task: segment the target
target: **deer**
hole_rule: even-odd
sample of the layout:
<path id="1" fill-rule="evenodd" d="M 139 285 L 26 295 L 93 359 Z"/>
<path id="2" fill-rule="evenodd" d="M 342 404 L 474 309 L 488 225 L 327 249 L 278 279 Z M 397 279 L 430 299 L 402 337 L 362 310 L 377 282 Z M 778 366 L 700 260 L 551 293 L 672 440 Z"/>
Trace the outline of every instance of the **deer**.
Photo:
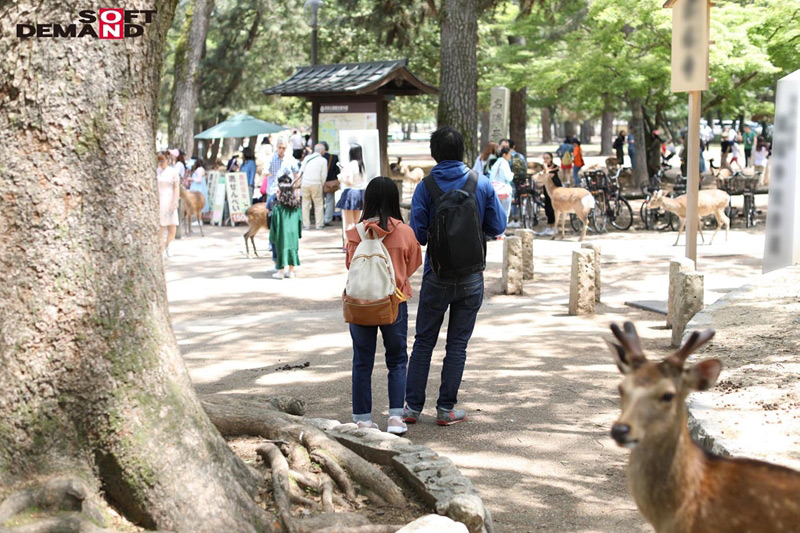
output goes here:
<path id="1" fill-rule="evenodd" d="M 249 227 L 247 231 L 244 235 L 247 256 L 249 259 L 250 255 L 248 240 L 252 243 L 253 251 L 256 257 L 258 257 L 254 237 L 261 229 L 268 229 L 267 220 L 268 211 L 266 205 L 263 201 L 252 205 L 247 209 L 245 213 Z"/>
<path id="2" fill-rule="evenodd" d="M 702 232 L 700 219 L 704 216 L 713 214 L 717 222 L 717 226 L 708 245 L 713 243 L 714 238 L 721 227 L 725 225 L 725 233 L 727 242 L 730 225 L 730 220 L 724 211 L 730 201 L 730 195 L 724 191 L 716 189 L 698 191 L 698 231 L 704 244 L 704 237 Z M 686 220 L 686 206 L 687 196 L 684 194 L 673 199 L 664 195 L 663 191 L 656 191 L 650 201 L 650 208 L 656 208 L 661 207 L 677 215 L 680 221 L 680 225 L 674 246 L 678 245 L 679 238 L 684 228 Z"/>
<path id="3" fill-rule="evenodd" d="M 413 183 L 416 184 L 422 181 L 425 176 L 425 172 L 419 167 L 415 167 L 413 170 L 409 171 L 409 167 L 407 163 L 403 163 L 399 168 L 401 173 L 404 177 L 404 179 Z"/>
<path id="4" fill-rule="evenodd" d="M 191 219 L 193 214 L 196 218 L 201 232 L 201 236 L 204 236 L 203 231 L 202 212 L 206 202 L 205 198 L 201 192 L 188 190 L 180 185 L 181 211 L 181 220 L 183 221 L 187 234 L 191 234 Z"/>
<path id="5" fill-rule="evenodd" d="M 561 239 L 564 240 L 565 230 L 566 218 L 569 213 L 574 213 L 583 223 L 582 233 L 579 241 L 583 241 L 585 237 L 588 225 L 588 215 L 595 206 L 595 200 L 590 191 L 584 188 L 576 187 L 567 188 L 558 186 L 554 183 L 553 178 L 551 173 L 547 172 L 545 179 L 545 186 L 547 193 L 550 197 L 555 217 L 555 230 L 552 239 L 554 241 L 558 233 L 558 229 L 559 220 L 561 220 Z"/>
<path id="6" fill-rule="evenodd" d="M 740 458 L 723 458 L 705 450 L 692 440 L 688 429 L 685 399 L 691 392 L 708 390 L 714 386 L 723 366 L 718 359 L 705 359 L 691 366 L 685 366 L 686 358 L 714 337 L 714 330 L 693 331 L 677 351 L 659 362 L 646 359 L 634 323 L 626 322 L 622 328 L 612 323 L 611 330 L 617 342 L 606 340 L 623 379 L 619 386 L 621 401 L 621 415 L 612 426 L 611 435 L 618 445 L 631 450 L 627 468 L 628 488 L 640 511 L 658 533 L 800 533 L 800 472 L 766 462 Z"/>
<path id="7" fill-rule="evenodd" d="M 390 170 L 392 174 L 396 174 L 400 172 L 400 169 L 402 160 L 402 156 L 398 156 L 397 159 L 398 160 L 394 163 L 390 163 Z"/>

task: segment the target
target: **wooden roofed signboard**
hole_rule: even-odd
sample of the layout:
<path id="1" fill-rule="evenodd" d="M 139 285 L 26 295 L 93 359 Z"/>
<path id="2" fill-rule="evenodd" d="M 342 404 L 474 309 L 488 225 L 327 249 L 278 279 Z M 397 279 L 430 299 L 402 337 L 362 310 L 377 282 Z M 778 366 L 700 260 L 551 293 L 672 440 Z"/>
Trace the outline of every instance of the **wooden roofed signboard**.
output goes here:
<path id="1" fill-rule="evenodd" d="M 709 87 L 709 68 L 710 8 L 713 4 L 708 0 L 668 0 L 663 7 L 673 9 L 672 23 L 671 90 L 677 92 L 706 91 Z"/>

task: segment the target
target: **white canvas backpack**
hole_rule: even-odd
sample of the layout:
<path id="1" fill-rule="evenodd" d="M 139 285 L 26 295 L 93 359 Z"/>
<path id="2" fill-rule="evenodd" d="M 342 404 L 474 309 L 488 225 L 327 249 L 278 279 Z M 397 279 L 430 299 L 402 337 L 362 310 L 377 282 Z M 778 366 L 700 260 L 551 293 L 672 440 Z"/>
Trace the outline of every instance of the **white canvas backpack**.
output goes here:
<path id="1" fill-rule="evenodd" d="M 361 240 L 351 260 L 346 286 L 343 295 L 343 310 L 345 322 L 367 326 L 385 325 L 394 323 L 397 317 L 399 303 L 405 301 L 405 297 L 396 286 L 394 269 L 392 260 L 383 242 L 384 237 L 376 237 L 371 230 L 369 236 L 363 222 L 356 225 Z"/>

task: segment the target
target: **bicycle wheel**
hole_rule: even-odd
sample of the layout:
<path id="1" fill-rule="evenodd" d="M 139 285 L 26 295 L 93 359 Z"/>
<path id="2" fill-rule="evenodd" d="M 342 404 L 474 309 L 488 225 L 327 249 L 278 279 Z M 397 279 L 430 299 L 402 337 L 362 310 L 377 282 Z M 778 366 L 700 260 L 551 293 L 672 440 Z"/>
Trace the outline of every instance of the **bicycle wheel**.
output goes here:
<path id="1" fill-rule="evenodd" d="M 623 230 L 628 230 L 631 226 L 633 222 L 633 214 L 632 209 L 629 203 L 625 198 L 621 196 L 611 201 L 611 213 L 610 222 L 616 229 Z"/>
<path id="2" fill-rule="evenodd" d="M 596 233 L 600 234 L 606 230 L 607 222 L 607 207 L 605 195 L 601 193 L 595 196 L 595 205 L 590 214 L 592 221 L 592 225 Z"/>
<path id="3" fill-rule="evenodd" d="M 649 197 L 646 197 L 640 208 L 640 218 L 644 226 L 647 230 L 651 229 L 650 224 L 650 211 L 648 207 L 649 203 Z"/>
<path id="4" fill-rule="evenodd" d="M 532 198 L 528 195 L 526 195 L 521 202 L 520 210 L 521 224 L 524 229 L 533 229 L 535 225 L 534 218 L 535 220 L 535 207 Z"/>

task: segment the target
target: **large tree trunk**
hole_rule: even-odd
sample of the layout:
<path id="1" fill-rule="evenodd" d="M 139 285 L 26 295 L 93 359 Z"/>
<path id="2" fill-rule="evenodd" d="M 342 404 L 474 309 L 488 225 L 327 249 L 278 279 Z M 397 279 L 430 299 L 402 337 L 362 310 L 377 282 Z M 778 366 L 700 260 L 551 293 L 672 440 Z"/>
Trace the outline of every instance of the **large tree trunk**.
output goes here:
<path id="1" fill-rule="evenodd" d="M 510 116 L 509 137 L 516 142 L 516 151 L 520 153 L 524 156 L 527 156 L 527 143 L 526 139 L 527 119 L 527 89 L 523 87 L 510 92 Z M 513 36 L 508 36 L 508 41 L 510 45 L 524 46 L 526 43 L 525 37 Z"/>
<path id="2" fill-rule="evenodd" d="M 582 120 L 580 127 L 580 140 L 582 144 L 590 144 L 594 133 L 594 128 L 593 124 L 591 120 Z"/>
<path id="3" fill-rule="evenodd" d="M 632 127 L 634 130 L 634 143 L 635 149 L 634 156 L 635 160 L 634 163 L 633 180 L 638 188 L 649 183 L 649 178 L 647 168 L 647 149 L 645 125 L 642 103 L 640 99 L 632 99 L 630 105 L 632 116 Z"/>
<path id="4" fill-rule="evenodd" d="M 479 148 L 482 149 L 487 145 L 490 140 L 489 138 L 490 118 L 490 114 L 488 110 L 482 110 L 480 113 L 480 141 Z"/>
<path id="5" fill-rule="evenodd" d="M 246 466 L 233 454 L 209 420 L 194 393 L 169 321 L 163 265 L 159 254 L 155 147 L 156 101 L 164 41 L 177 1 L 119 1 L 114 8 L 159 10 L 142 35 L 119 43 L 89 39 L 13 39 L 16 21 L 48 21 L 64 13 L 64 3 L 56 0 L 21 0 L 0 6 L 0 58 L 0 98 L 2 103 L 0 156 L 6 177 L 0 203 L 0 302 L 0 485 L 7 488 L 42 477 L 64 476 L 83 480 L 96 492 L 102 491 L 126 517 L 142 526 L 182 532 L 270 531 L 272 519 L 252 502 L 256 486 Z"/>
<path id="6" fill-rule="evenodd" d="M 548 144 L 552 142 L 551 119 L 551 115 L 550 108 L 546 107 L 542 107 L 541 110 L 542 144 Z"/>
<path id="7" fill-rule="evenodd" d="M 439 127 L 449 126 L 458 130 L 463 136 L 465 145 L 464 161 L 470 165 L 477 156 L 477 107 L 478 73 L 477 69 L 478 13 L 479 0 L 445 0 L 441 28 L 441 79 L 437 121 Z"/>
<path id="8" fill-rule="evenodd" d="M 175 74 L 169 117 L 169 137 L 171 146 L 186 150 L 187 158 L 192 156 L 194 127 L 194 115 L 198 103 L 201 78 L 198 74 L 198 67 L 203 54 L 210 16 L 214 4 L 213 0 L 194 0 L 188 12 L 183 28 L 183 33 L 176 49 L 174 70 Z"/>
<path id="9" fill-rule="evenodd" d="M 613 111 L 607 109 L 602 113 L 601 134 L 601 155 L 613 155 L 613 136 L 614 138 L 613 125 L 614 115 Z"/>
<path id="10" fill-rule="evenodd" d="M 575 137 L 576 131 L 576 126 L 575 122 L 570 120 L 563 121 L 563 136 L 567 136 L 571 138 Z"/>

